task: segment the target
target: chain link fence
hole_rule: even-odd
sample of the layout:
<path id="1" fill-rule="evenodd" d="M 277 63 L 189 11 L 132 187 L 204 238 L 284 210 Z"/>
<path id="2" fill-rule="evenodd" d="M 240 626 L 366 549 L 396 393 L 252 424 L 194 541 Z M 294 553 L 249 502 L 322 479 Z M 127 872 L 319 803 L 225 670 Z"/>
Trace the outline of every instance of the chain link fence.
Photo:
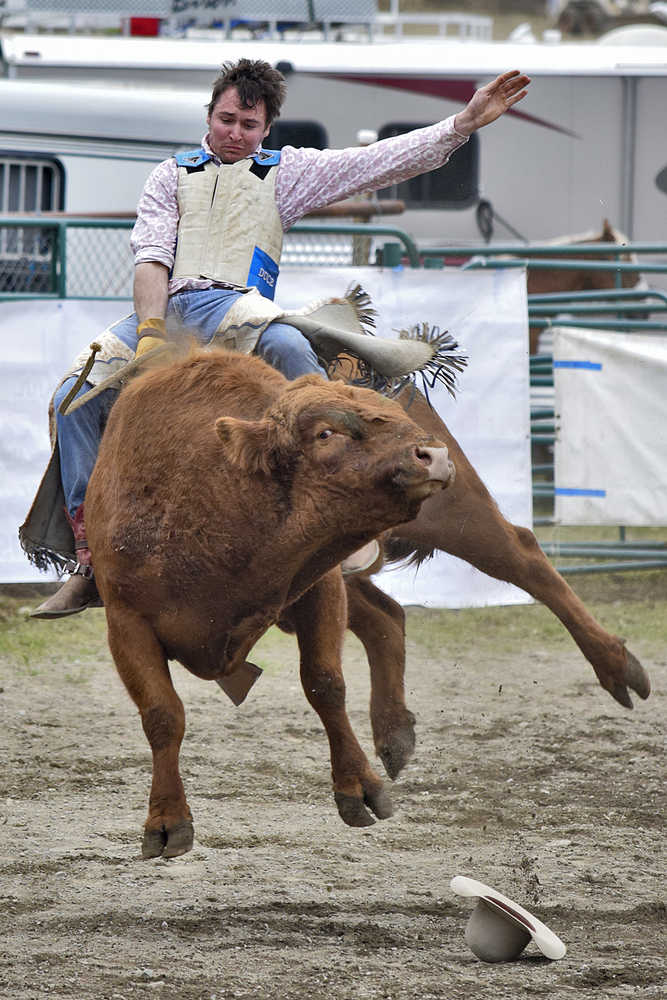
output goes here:
<path id="1" fill-rule="evenodd" d="M 0 232 L 0 293 L 47 294 L 54 291 L 57 279 L 56 275 L 57 249 L 56 244 L 57 230 L 46 228 L 31 228 L 1 227 Z"/>
<path id="2" fill-rule="evenodd" d="M 0 220 L 0 293 L 31 295 L 57 294 L 62 297 L 91 298 L 131 298 L 134 274 L 134 260 L 129 243 L 131 223 L 74 225 L 62 223 L 49 226 L 23 225 L 17 221 Z M 369 263 L 374 241 L 371 236 L 343 233 L 300 232 L 298 228 L 286 235 L 281 264 L 304 267 L 365 265 Z"/>
<path id="3" fill-rule="evenodd" d="M 134 262 L 129 245 L 129 230 L 123 229 L 93 228 L 68 228 L 66 242 L 66 297 L 125 298 L 132 297 Z"/>

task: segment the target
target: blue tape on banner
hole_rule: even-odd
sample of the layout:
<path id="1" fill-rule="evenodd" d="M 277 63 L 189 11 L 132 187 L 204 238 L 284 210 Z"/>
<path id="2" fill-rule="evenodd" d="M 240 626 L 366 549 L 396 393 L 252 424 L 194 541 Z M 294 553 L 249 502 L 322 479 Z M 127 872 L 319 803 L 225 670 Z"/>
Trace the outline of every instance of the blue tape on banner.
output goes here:
<path id="1" fill-rule="evenodd" d="M 553 360 L 553 367 L 556 368 L 579 369 L 593 370 L 597 371 L 602 370 L 602 364 L 588 361 L 563 361 Z"/>
<path id="2" fill-rule="evenodd" d="M 581 496 L 606 497 L 606 490 L 583 489 L 567 488 L 560 488 L 556 487 L 554 493 L 559 496 Z"/>

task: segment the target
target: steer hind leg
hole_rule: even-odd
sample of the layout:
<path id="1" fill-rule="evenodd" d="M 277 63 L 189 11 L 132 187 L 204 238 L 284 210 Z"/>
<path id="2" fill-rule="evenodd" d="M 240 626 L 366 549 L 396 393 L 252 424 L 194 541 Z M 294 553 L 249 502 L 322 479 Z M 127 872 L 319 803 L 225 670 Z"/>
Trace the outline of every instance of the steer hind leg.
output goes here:
<path id="1" fill-rule="evenodd" d="M 456 441 L 422 395 L 406 391 L 399 397 L 408 414 L 424 428 L 444 442 L 456 469 L 456 480 L 447 489 L 425 501 L 416 520 L 392 530 L 392 536 L 423 554 L 431 553 L 437 548 L 463 559 L 492 577 L 512 583 L 546 605 L 560 619 L 593 667 L 602 686 L 623 706 L 632 708 L 629 688 L 645 699 L 650 693 L 650 683 L 647 673 L 619 638 L 604 630 L 542 552 L 533 533 L 527 529 L 515 526 L 503 518 L 488 491 Z"/>
<path id="2" fill-rule="evenodd" d="M 361 575 L 353 575 L 345 579 L 348 599 L 348 623 L 351 630 L 363 643 L 369 662 L 371 681 L 370 715 L 375 747 L 389 777 L 394 780 L 406 765 L 415 749 L 415 717 L 405 704 L 404 680 L 405 660 L 405 614 L 400 604 L 376 587 L 369 578 Z"/>
<path id="3" fill-rule="evenodd" d="M 437 548 L 463 559 L 490 576 L 512 583 L 543 603 L 560 619 L 592 666 L 601 685 L 624 707 L 633 708 L 628 687 L 644 699 L 650 694 L 650 682 L 646 671 L 619 638 L 607 632 L 594 618 L 577 595 L 544 555 L 532 530 L 511 524 L 503 517 L 485 487 L 451 436 L 441 433 L 457 469 L 457 477 L 451 491 L 425 502 L 416 520 L 395 530 L 395 535 L 408 541 L 415 548 L 429 553 Z"/>
<path id="4" fill-rule="evenodd" d="M 340 570 L 328 574 L 307 591 L 290 609 L 290 619 L 296 630 L 301 655 L 301 678 L 306 697 L 323 722 L 329 740 L 335 801 L 341 818 L 350 826 L 368 826 L 374 822 L 371 812 L 381 820 L 393 814 L 391 803 L 379 777 L 371 767 L 352 730 L 345 707 L 345 686 L 342 670 L 342 648 L 347 619 L 345 591 Z"/>
<path id="5" fill-rule="evenodd" d="M 144 858 L 162 857 L 169 858 L 183 854 L 192 849 L 194 834 L 192 820 L 179 771 L 179 752 L 185 729 L 185 717 L 183 705 L 173 687 L 164 650 L 149 625 L 140 617 L 128 609 L 119 610 L 112 606 L 107 608 L 108 635 L 110 648 L 119 673 L 129 693 L 139 710 L 144 731 L 152 750 L 153 768 L 148 817 L 144 829 L 142 852 Z"/>

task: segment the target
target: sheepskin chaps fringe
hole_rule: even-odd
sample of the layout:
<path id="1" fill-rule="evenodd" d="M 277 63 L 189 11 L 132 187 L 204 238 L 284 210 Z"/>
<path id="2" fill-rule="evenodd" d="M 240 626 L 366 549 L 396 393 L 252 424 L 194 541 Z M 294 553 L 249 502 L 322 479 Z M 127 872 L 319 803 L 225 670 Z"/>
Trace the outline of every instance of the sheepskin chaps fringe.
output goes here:
<path id="1" fill-rule="evenodd" d="M 425 345 L 428 349 L 420 360 L 415 359 L 416 368 L 408 373 L 393 375 L 386 370 L 383 356 L 376 358 L 371 347 L 362 356 L 356 351 L 356 371 L 350 376 L 349 361 L 342 357 L 335 358 L 329 367 L 330 375 L 343 374 L 351 384 L 371 389 L 391 397 L 395 396 L 407 386 L 421 388 L 428 400 L 428 390 L 433 388 L 440 382 L 454 398 L 457 388 L 457 375 L 465 369 L 468 361 L 467 356 L 460 351 L 459 344 L 448 331 L 441 332 L 439 327 L 424 323 L 398 331 L 400 341 L 410 341 L 414 344 Z M 367 329 L 367 335 L 373 336 Z"/>

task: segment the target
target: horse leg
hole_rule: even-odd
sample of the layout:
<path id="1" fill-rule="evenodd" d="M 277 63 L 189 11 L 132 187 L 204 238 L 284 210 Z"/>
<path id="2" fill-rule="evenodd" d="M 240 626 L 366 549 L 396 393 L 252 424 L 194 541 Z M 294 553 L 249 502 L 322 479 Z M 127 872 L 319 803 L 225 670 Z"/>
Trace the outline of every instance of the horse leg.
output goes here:
<path id="1" fill-rule="evenodd" d="M 289 617 L 295 629 L 299 645 L 301 678 L 306 697 L 323 722 L 329 742 L 335 803 L 341 817 L 347 825 L 360 827 L 374 824 L 371 812 L 381 819 L 392 815 L 392 806 L 381 780 L 371 767 L 352 730 L 345 707 L 345 686 L 342 670 L 342 648 L 347 619 L 345 590 L 340 570 L 328 573 L 307 591 L 290 609 Z"/>
<path id="2" fill-rule="evenodd" d="M 413 754 L 415 745 L 415 716 L 406 708 L 404 685 L 405 657 L 405 615 L 402 606 L 378 588 L 368 577 L 357 575 L 345 578 L 348 601 L 348 626 L 363 644 L 368 658 L 371 680 L 370 715 L 376 753 L 380 758 L 389 777 L 395 779 Z"/>
<path id="3" fill-rule="evenodd" d="M 481 480 L 444 424 L 438 420 L 437 435 L 446 443 L 457 471 L 456 480 L 449 489 L 425 502 L 417 519 L 393 530 L 392 535 L 406 539 L 417 549 L 432 551 L 437 548 L 463 559 L 490 576 L 514 584 L 547 606 L 560 619 L 592 666 L 602 686 L 624 707 L 633 708 L 628 686 L 642 698 L 647 698 L 650 692 L 650 681 L 639 661 L 626 649 L 622 640 L 605 631 L 543 553 L 532 531 L 512 524 L 503 517 Z"/>
<path id="4" fill-rule="evenodd" d="M 164 650 L 149 625 L 129 608 L 112 605 L 106 608 L 109 646 L 121 679 L 139 710 L 144 731 L 152 750 L 153 768 L 148 817 L 145 824 L 142 848 L 143 858 L 163 857 L 171 858 L 191 850 L 194 837 L 192 819 L 179 771 L 179 752 L 185 729 L 185 717 L 183 705 L 173 687 Z"/>

